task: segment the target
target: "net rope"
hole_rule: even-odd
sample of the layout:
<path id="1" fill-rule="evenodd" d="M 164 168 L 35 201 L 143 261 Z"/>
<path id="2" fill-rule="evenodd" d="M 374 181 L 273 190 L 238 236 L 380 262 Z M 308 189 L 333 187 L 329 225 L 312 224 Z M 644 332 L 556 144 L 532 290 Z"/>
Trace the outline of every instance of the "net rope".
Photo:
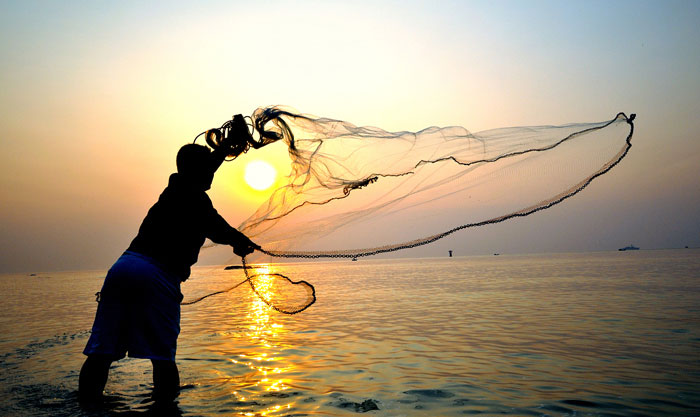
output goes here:
<path id="1" fill-rule="evenodd" d="M 315 291 L 315 287 L 311 284 L 304 280 L 294 281 L 285 275 L 277 273 L 251 273 L 250 271 L 256 268 L 247 264 L 245 257 L 242 257 L 242 267 L 245 272 L 246 278 L 231 287 L 204 295 L 189 301 L 181 302 L 181 305 L 192 305 L 212 296 L 229 292 L 237 288 L 247 282 L 257 297 L 271 308 L 281 313 L 288 314 L 297 314 L 311 306 L 316 300 Z M 274 291 L 262 291 L 256 286 L 255 281 L 260 278 L 267 280 L 283 280 L 292 285 L 299 286 L 305 289 L 308 293 L 305 301 L 294 305 L 284 305 L 271 299 L 276 295 Z"/>

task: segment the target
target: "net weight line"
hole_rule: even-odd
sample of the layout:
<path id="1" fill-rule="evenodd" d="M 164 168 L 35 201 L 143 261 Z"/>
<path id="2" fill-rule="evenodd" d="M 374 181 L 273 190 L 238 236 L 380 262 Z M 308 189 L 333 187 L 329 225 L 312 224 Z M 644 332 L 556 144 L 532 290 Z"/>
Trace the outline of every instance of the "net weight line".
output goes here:
<path id="1" fill-rule="evenodd" d="M 423 246 L 441 239 L 463 229 L 499 223 L 517 217 L 524 217 L 556 205 L 577 194 L 584 189 L 595 179 L 608 172 L 626 156 L 632 146 L 631 141 L 634 131 L 633 121 L 637 115 L 633 113 L 628 117 L 622 112 L 605 125 L 573 133 L 555 144 L 546 148 L 534 149 L 527 152 L 548 150 L 579 135 L 602 129 L 610 125 L 621 117 L 631 126 L 624 145 L 612 160 L 605 164 L 597 171 L 577 184 L 568 191 L 557 196 L 552 200 L 548 200 L 508 214 L 477 222 L 460 225 L 441 233 L 397 244 L 363 249 L 330 251 L 326 252 L 320 251 L 268 251 L 263 249 L 259 251 L 269 256 L 283 258 L 304 258 L 308 259 L 329 258 L 358 258 Z M 499 157 L 498 159 L 522 154 L 526 152 L 518 152 Z"/>

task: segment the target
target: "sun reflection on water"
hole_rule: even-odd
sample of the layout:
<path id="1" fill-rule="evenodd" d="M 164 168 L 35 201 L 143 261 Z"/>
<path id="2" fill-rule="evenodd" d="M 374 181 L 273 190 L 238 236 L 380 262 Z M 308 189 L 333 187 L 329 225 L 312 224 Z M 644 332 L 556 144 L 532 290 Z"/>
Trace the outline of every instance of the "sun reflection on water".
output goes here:
<path id="1" fill-rule="evenodd" d="M 248 376 L 250 380 L 250 386 L 246 389 L 248 397 L 257 397 L 248 399 L 240 392 L 234 392 L 239 401 L 262 404 L 268 403 L 272 400 L 286 398 L 284 391 L 290 389 L 291 380 L 283 376 L 294 369 L 294 365 L 285 358 L 281 351 L 282 347 L 286 347 L 284 340 L 285 329 L 283 324 L 278 322 L 278 314 L 258 297 L 254 296 L 250 301 L 250 307 L 246 318 L 249 323 L 246 334 L 251 346 L 251 354 L 239 354 L 238 359 L 230 359 L 233 363 L 246 365 L 252 372 Z M 270 274 L 276 273 L 272 265 L 255 265 L 250 275 L 259 274 L 255 279 L 255 288 L 265 299 L 272 299 L 274 295 L 273 278 Z M 278 412 L 287 410 L 294 406 L 294 401 L 283 404 L 268 405 L 265 409 L 248 412 L 240 412 L 239 415 L 252 416 L 256 415 L 263 416 L 274 415 Z"/>

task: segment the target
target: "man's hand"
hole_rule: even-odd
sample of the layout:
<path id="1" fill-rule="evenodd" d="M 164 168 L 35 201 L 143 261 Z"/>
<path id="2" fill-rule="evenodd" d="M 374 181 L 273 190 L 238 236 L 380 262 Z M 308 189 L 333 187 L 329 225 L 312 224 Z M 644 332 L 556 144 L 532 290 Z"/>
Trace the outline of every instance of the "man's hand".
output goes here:
<path id="1" fill-rule="evenodd" d="M 233 245 L 233 250 L 235 254 L 241 257 L 244 257 L 253 252 L 260 249 L 262 248 L 243 235 L 240 241 Z"/>

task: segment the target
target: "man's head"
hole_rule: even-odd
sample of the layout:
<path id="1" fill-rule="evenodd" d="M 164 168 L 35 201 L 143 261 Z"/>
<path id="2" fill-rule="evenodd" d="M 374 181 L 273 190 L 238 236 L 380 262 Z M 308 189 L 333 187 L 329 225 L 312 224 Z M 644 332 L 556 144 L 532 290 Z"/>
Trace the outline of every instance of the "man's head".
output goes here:
<path id="1" fill-rule="evenodd" d="M 207 147 L 196 144 L 187 144 L 180 148 L 177 155 L 176 162 L 178 173 L 189 181 L 207 190 L 211 187 L 211 183 L 213 179 L 214 173 L 212 165 L 211 151 Z"/>

